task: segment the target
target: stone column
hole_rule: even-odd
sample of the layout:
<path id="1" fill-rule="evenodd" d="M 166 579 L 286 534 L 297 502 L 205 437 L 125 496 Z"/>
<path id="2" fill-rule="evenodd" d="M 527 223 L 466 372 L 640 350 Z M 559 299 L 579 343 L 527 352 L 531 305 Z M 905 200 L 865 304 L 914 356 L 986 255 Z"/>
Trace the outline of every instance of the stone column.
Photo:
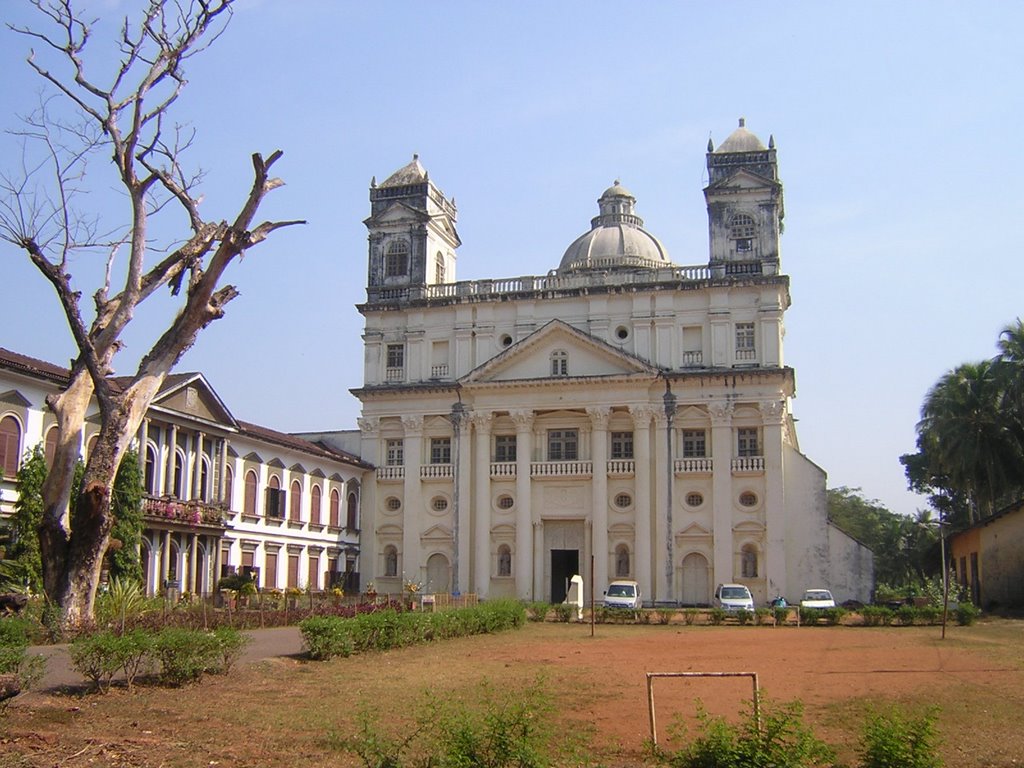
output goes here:
<path id="1" fill-rule="evenodd" d="M 636 577 L 641 587 L 642 594 L 654 597 L 652 577 L 653 570 L 652 555 L 652 517 L 656 514 L 652 504 L 651 491 L 651 464 L 650 427 L 654 409 L 650 405 L 630 406 L 630 412 L 634 421 L 635 478 L 636 488 L 635 511 L 635 539 Z"/>
<path id="2" fill-rule="evenodd" d="M 359 564 L 361 577 L 364 584 L 370 581 L 374 581 L 382 575 L 377 572 L 380 547 L 377 536 L 376 521 L 378 486 L 375 474 L 368 474 L 368 479 L 361 487 L 359 500 L 361 517 L 360 552 Z M 364 460 L 375 466 L 381 466 L 380 419 L 375 417 L 357 419 L 360 428 Z M 327 511 L 321 510 L 321 520 L 329 516 L 329 492 L 325 485 L 323 503 L 327 504 Z M 321 572 L 326 564 L 326 559 L 321 565 Z"/>
<path id="3" fill-rule="evenodd" d="M 545 599 L 546 591 L 544 581 L 544 527 L 542 519 L 532 523 L 530 530 L 531 534 L 530 546 L 532 550 L 532 574 L 533 586 L 532 591 L 533 599 L 540 600 Z"/>
<path id="4" fill-rule="evenodd" d="M 655 592 L 649 596 L 659 602 L 673 602 L 672 591 L 672 543 L 670 498 L 668 485 L 671 481 L 672 475 L 668 448 L 669 420 L 664 410 L 655 410 L 653 414 L 655 429 L 653 434 L 654 446 L 654 458 L 652 462 L 652 481 L 654 489 L 654 497 L 652 523 L 655 543 L 653 560 L 655 565 L 654 578 Z"/>
<path id="5" fill-rule="evenodd" d="M 594 582 L 591 586 L 592 590 L 604 590 L 609 580 L 608 499 L 607 467 L 608 459 L 608 427 L 611 409 L 604 407 L 586 408 L 592 424 L 590 453 L 592 461 L 592 502 L 591 517 L 592 525 L 591 550 L 594 557 Z M 587 570 L 586 565 L 581 563 L 581 568 Z"/>
<path id="6" fill-rule="evenodd" d="M 196 433 L 195 442 L 195 451 L 193 463 L 192 498 L 206 502 L 207 500 L 203 494 L 202 479 L 202 469 L 203 465 L 202 460 L 204 448 L 204 435 L 201 431 Z"/>
<path id="7" fill-rule="evenodd" d="M 512 411 L 511 416 L 516 428 L 516 502 L 515 525 L 515 580 L 517 597 L 522 600 L 537 600 L 543 591 L 537 593 L 534 573 L 535 558 L 532 507 L 532 486 L 530 473 L 532 456 L 532 430 L 534 415 L 531 411 Z"/>
<path id="8" fill-rule="evenodd" d="M 712 424 L 713 500 L 713 561 L 712 566 L 713 584 L 734 582 L 732 518 L 733 499 L 732 482 L 732 460 L 734 453 L 734 437 L 732 431 L 732 404 L 725 401 L 714 401 L 708 406 Z"/>
<path id="9" fill-rule="evenodd" d="M 145 477 L 146 461 L 148 441 L 148 435 L 150 420 L 147 418 L 143 418 L 138 434 L 138 458 L 141 472 L 143 479 L 145 483 Z M 146 493 L 150 492 L 152 489 L 146 487 Z"/>
<path id="10" fill-rule="evenodd" d="M 473 503 L 471 494 L 472 466 L 471 439 L 471 427 L 469 414 L 460 403 L 452 412 L 455 443 L 453 460 L 454 464 L 454 532 L 455 558 L 453 578 L 453 590 L 464 595 L 470 591 L 472 538 L 472 517 Z"/>
<path id="11" fill-rule="evenodd" d="M 189 535 L 189 556 L 187 586 L 187 591 L 194 595 L 196 594 L 198 562 L 198 535 L 194 533 Z"/>
<path id="12" fill-rule="evenodd" d="M 231 509 L 232 499 L 225 498 L 226 492 L 226 481 L 228 470 L 228 438 L 224 437 L 220 442 L 219 463 L 218 482 L 216 494 L 217 501 L 226 505 L 229 510 Z M 242 479 L 244 488 L 244 476 Z"/>
<path id="13" fill-rule="evenodd" d="M 784 486 L 783 433 L 785 414 L 785 402 L 780 400 L 762 401 L 760 407 L 764 422 L 762 438 L 762 451 L 765 462 L 765 489 L 764 510 L 766 531 L 761 569 L 758 574 L 764 578 L 767 591 L 766 599 L 770 599 L 776 594 L 787 594 L 785 546 L 786 530 Z"/>
<path id="14" fill-rule="evenodd" d="M 492 414 L 485 412 L 473 413 L 472 417 L 474 448 L 474 455 L 471 466 L 475 492 L 472 519 L 474 534 L 474 579 L 471 588 L 482 598 L 486 598 L 489 591 L 491 570 L 490 536 L 491 520 L 490 475 L 490 458 Z"/>
<path id="15" fill-rule="evenodd" d="M 175 470 L 177 439 L 177 425 L 171 425 L 168 430 L 168 454 L 166 458 L 166 468 L 163 485 L 163 494 L 172 494 L 174 490 Z"/>
<path id="16" fill-rule="evenodd" d="M 159 581 L 159 589 L 162 590 L 165 582 L 169 578 L 171 553 L 171 531 L 165 531 L 163 535 L 162 559 L 162 566 Z"/>
<path id="17" fill-rule="evenodd" d="M 404 574 L 404 579 L 419 580 L 421 563 L 420 540 L 421 519 L 423 512 L 420 475 L 423 446 L 423 416 L 407 415 L 402 417 L 402 422 L 405 432 L 404 450 L 405 468 L 403 514 L 403 538 L 400 568 L 400 575 Z"/>

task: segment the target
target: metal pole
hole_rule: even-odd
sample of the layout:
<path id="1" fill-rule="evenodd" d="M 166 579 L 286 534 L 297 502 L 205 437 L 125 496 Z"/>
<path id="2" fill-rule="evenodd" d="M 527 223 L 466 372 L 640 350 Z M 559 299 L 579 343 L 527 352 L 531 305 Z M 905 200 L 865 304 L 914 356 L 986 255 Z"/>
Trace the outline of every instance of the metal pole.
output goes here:
<path id="1" fill-rule="evenodd" d="M 590 633 L 592 638 L 595 634 L 595 558 L 592 552 L 590 560 L 590 580 L 591 586 L 590 617 Z"/>
<path id="2" fill-rule="evenodd" d="M 942 512 L 940 509 L 939 515 L 940 547 L 942 562 L 943 603 L 941 639 L 945 640 L 947 623 L 949 586 L 948 579 L 948 566 L 946 558 L 945 546 L 944 523 Z"/>

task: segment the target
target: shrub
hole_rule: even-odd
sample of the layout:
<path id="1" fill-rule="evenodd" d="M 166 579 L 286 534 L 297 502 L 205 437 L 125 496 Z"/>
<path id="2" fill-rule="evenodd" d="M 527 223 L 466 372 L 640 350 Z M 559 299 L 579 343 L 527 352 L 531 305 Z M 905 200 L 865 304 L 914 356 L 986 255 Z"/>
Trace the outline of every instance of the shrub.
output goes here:
<path id="1" fill-rule="evenodd" d="M 77 637 L 68 648 L 73 667 L 99 691 L 104 693 L 109 690 L 113 677 L 119 672 L 124 674 L 127 687 L 131 690 L 138 675 L 149 666 L 153 644 L 153 637 L 141 630 L 134 630 L 122 635 L 109 630 L 103 630 Z"/>
<path id="2" fill-rule="evenodd" d="M 171 627 L 158 632 L 153 641 L 153 653 L 160 664 L 159 678 L 168 685 L 178 686 L 199 680 L 205 672 L 218 669 L 221 662 L 221 650 L 218 640 L 213 633 L 190 629 Z"/>
<path id="3" fill-rule="evenodd" d="M 544 622 L 551 607 L 548 603 L 542 601 L 529 603 L 527 606 L 528 620 L 536 622 Z"/>
<path id="4" fill-rule="evenodd" d="M 234 664 L 240 659 L 245 649 L 252 641 L 251 637 L 243 634 L 233 627 L 223 626 L 213 630 L 213 635 L 218 645 L 219 657 L 219 665 L 215 671 L 225 675 L 229 673 Z"/>
<path id="5" fill-rule="evenodd" d="M 709 622 L 713 625 L 721 625 L 725 620 L 727 616 L 727 612 L 723 608 L 713 607 L 708 613 Z"/>
<path id="6" fill-rule="evenodd" d="M 749 611 L 745 609 L 738 609 L 735 615 L 740 625 L 745 625 L 751 622 L 753 614 Z"/>
<path id="7" fill-rule="evenodd" d="M 918 615 L 918 609 L 911 605 L 902 605 L 896 610 L 895 615 L 901 626 L 909 626 L 913 625 Z"/>
<path id="8" fill-rule="evenodd" d="M 919 619 L 925 623 L 931 625 L 941 622 L 942 610 L 941 606 L 937 606 L 930 604 L 928 605 L 917 609 Z"/>
<path id="9" fill-rule="evenodd" d="M 772 609 L 773 615 L 776 625 L 786 623 L 789 617 L 789 608 L 778 606 Z"/>
<path id="10" fill-rule="evenodd" d="M 325 660 L 338 656 L 347 657 L 353 653 L 355 647 L 351 625 L 339 617 L 311 617 L 302 621 L 299 625 L 303 641 L 311 658 L 315 660 Z"/>
<path id="11" fill-rule="evenodd" d="M 971 602 L 964 601 L 957 604 L 955 612 L 957 623 L 961 626 L 970 626 L 975 622 L 979 614 L 978 608 Z"/>
<path id="12" fill-rule="evenodd" d="M 0 674 L 16 676 L 23 691 L 27 690 L 41 679 L 45 670 L 45 658 L 40 655 L 28 655 L 29 636 L 34 626 L 33 622 L 17 618 L 1 618 L 0 623 Z"/>
<path id="13" fill-rule="evenodd" d="M 113 578 L 107 591 L 97 596 L 95 613 L 97 624 L 101 626 L 119 626 L 122 633 L 130 620 L 146 611 L 149 605 L 139 583 L 130 579 Z"/>
<path id="14" fill-rule="evenodd" d="M 814 736 L 809 727 L 802 720 L 802 705 L 798 702 L 781 705 L 775 705 L 761 699 L 761 728 L 757 726 L 752 707 L 745 712 L 739 725 L 728 724 L 723 718 L 711 717 L 705 712 L 699 712 L 701 733 L 695 740 L 678 752 L 667 756 L 667 763 L 674 768 L 746 768 L 754 766 L 771 766 L 775 768 L 808 768 L 831 765 L 833 750 Z"/>
<path id="15" fill-rule="evenodd" d="M 840 624 L 846 613 L 845 609 L 839 606 L 836 606 L 831 608 L 827 608 L 820 611 L 821 618 L 824 619 L 825 623 L 830 626 L 834 626 Z"/>
<path id="16" fill-rule="evenodd" d="M 552 606 L 557 622 L 568 623 L 576 609 L 575 606 L 562 603 L 563 604 L 557 604 Z"/>
<path id="17" fill-rule="evenodd" d="M 768 618 L 772 616 L 772 610 L 766 607 L 760 607 L 755 609 L 754 614 L 755 624 L 760 625 L 768 625 Z"/>
<path id="18" fill-rule="evenodd" d="M 693 625 L 697 616 L 699 612 L 697 608 L 690 607 L 683 609 L 683 615 L 684 623 L 688 626 Z"/>
<path id="19" fill-rule="evenodd" d="M 894 613 L 891 609 L 885 606 L 875 605 L 868 605 L 859 610 L 865 626 L 886 626 L 893 620 Z"/>
<path id="20" fill-rule="evenodd" d="M 670 624 L 672 619 L 676 612 L 676 608 L 660 607 L 655 609 L 655 612 L 661 623 L 666 625 Z"/>
<path id="21" fill-rule="evenodd" d="M 888 712 L 875 714 L 869 718 L 865 727 L 860 750 L 861 756 L 860 768 L 938 768 L 943 764 L 936 753 L 937 745 L 937 734 L 935 728 L 936 710 L 927 710 L 919 716 L 910 716 L 895 708 Z"/>

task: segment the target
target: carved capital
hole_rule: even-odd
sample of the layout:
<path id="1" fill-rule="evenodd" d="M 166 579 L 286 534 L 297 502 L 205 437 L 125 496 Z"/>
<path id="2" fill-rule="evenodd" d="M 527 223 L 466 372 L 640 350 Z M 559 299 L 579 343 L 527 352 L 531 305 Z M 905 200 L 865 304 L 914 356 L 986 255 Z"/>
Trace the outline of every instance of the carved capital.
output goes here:
<path id="1" fill-rule="evenodd" d="M 470 418 L 472 425 L 478 433 L 484 434 L 489 433 L 493 422 L 493 414 L 490 412 L 473 412 Z"/>
<path id="2" fill-rule="evenodd" d="M 422 432 L 424 420 L 422 415 L 403 415 L 401 419 L 404 429 L 407 434 L 412 433 Z"/>
<path id="3" fill-rule="evenodd" d="M 586 411 L 591 421 L 593 429 L 598 430 L 606 430 L 610 419 L 610 408 L 606 407 L 588 407 Z"/>
<path id="4" fill-rule="evenodd" d="M 510 417 L 515 425 L 518 432 L 525 432 L 531 430 L 535 416 L 532 410 L 515 410 L 510 413 Z"/>
<path id="5" fill-rule="evenodd" d="M 726 401 L 713 401 L 708 404 L 708 411 L 712 421 L 712 426 L 727 426 L 731 423 L 731 419 L 734 409 L 733 403 Z"/>
<path id="6" fill-rule="evenodd" d="M 362 433 L 375 433 L 379 431 L 380 423 L 379 417 L 361 417 L 356 420 Z"/>
<path id="7" fill-rule="evenodd" d="M 655 409 L 649 404 L 637 405 L 629 406 L 629 411 L 633 419 L 635 429 L 646 429 L 650 427 L 651 421 L 655 414 Z"/>
<path id="8" fill-rule="evenodd" d="M 768 400 L 759 402 L 759 407 L 765 424 L 776 425 L 782 424 L 786 413 L 785 402 L 780 400 Z"/>

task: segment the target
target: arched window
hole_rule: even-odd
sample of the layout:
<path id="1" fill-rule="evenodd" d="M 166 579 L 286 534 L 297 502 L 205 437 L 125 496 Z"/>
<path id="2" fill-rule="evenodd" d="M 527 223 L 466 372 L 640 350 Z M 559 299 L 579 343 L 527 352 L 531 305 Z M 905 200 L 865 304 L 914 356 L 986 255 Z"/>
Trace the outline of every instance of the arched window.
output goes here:
<path id="1" fill-rule="evenodd" d="M 245 492 L 243 506 L 243 514 L 250 516 L 256 516 L 257 512 L 257 499 L 258 479 L 255 470 L 250 470 L 246 473 L 245 480 Z"/>
<path id="2" fill-rule="evenodd" d="M 348 494 L 347 501 L 347 513 L 346 528 L 351 531 L 358 530 L 358 497 L 356 492 L 352 491 Z"/>
<path id="3" fill-rule="evenodd" d="M 627 578 L 630 574 L 630 553 L 626 544 L 621 544 L 616 547 L 615 554 L 615 572 L 617 578 Z"/>
<path id="4" fill-rule="evenodd" d="M 233 470 L 229 465 L 226 469 L 224 479 L 224 498 L 220 500 L 225 503 L 230 510 L 233 504 Z"/>
<path id="5" fill-rule="evenodd" d="M 180 499 L 184 498 L 183 494 L 184 464 L 184 454 L 176 449 L 174 457 L 173 494 L 176 498 Z M 90 447 L 90 453 L 93 445 L 91 442 Z"/>
<path id="6" fill-rule="evenodd" d="M 387 545 L 384 551 L 384 577 L 397 577 L 398 573 L 398 557 L 397 548 L 393 545 Z"/>
<path id="7" fill-rule="evenodd" d="M 385 277 L 394 277 L 403 276 L 408 273 L 408 260 L 409 248 L 408 243 L 404 240 L 393 240 L 388 244 L 385 259 Z"/>
<path id="8" fill-rule="evenodd" d="M 552 376 L 568 376 L 568 353 L 564 350 L 556 350 L 551 353 L 550 360 L 550 368 Z"/>
<path id="9" fill-rule="evenodd" d="M 20 455 L 21 429 L 19 422 L 12 416 L 9 415 L 0 420 L 0 476 L 4 477 L 13 478 L 17 475 Z"/>
<path id="10" fill-rule="evenodd" d="M 754 578 L 758 577 L 757 551 L 753 544 L 745 544 L 741 550 L 741 576 L 744 578 Z"/>
<path id="11" fill-rule="evenodd" d="M 319 484 L 314 484 L 311 489 L 311 500 L 310 521 L 311 525 L 321 525 L 321 508 L 322 492 Z"/>
<path id="12" fill-rule="evenodd" d="M 498 547 L 498 577 L 509 577 L 512 575 L 511 570 L 512 566 L 510 546 L 503 544 Z"/>
<path id="13" fill-rule="evenodd" d="M 753 250 L 753 241 L 756 231 L 756 225 L 753 217 L 744 213 L 734 214 L 730 221 L 729 230 L 729 238 L 734 241 L 736 252 L 741 253 L 749 252 Z"/>
<path id="14" fill-rule="evenodd" d="M 438 251 L 435 257 L 435 282 L 442 285 L 445 281 L 445 261 L 442 252 Z"/>
<path id="15" fill-rule="evenodd" d="M 199 500 L 206 502 L 210 500 L 209 490 L 210 462 L 208 457 L 204 455 L 200 458 L 199 479 Z"/>
<path id="16" fill-rule="evenodd" d="M 298 480 L 294 480 L 291 485 L 291 496 L 289 504 L 289 520 L 293 522 L 299 522 L 301 510 L 301 495 L 302 491 L 301 484 Z"/>
<path id="17" fill-rule="evenodd" d="M 329 526 L 336 528 L 340 528 L 340 495 L 337 489 L 332 489 L 330 497 L 330 513 Z"/>
<path id="18" fill-rule="evenodd" d="M 145 463 L 145 488 L 150 494 L 157 495 L 156 478 L 157 455 L 155 447 L 151 445 L 147 445 Z"/>
<path id="19" fill-rule="evenodd" d="M 59 432 L 57 426 L 52 426 L 46 433 L 44 445 L 44 452 L 45 462 L 48 469 L 52 468 L 53 463 L 57 447 Z"/>

